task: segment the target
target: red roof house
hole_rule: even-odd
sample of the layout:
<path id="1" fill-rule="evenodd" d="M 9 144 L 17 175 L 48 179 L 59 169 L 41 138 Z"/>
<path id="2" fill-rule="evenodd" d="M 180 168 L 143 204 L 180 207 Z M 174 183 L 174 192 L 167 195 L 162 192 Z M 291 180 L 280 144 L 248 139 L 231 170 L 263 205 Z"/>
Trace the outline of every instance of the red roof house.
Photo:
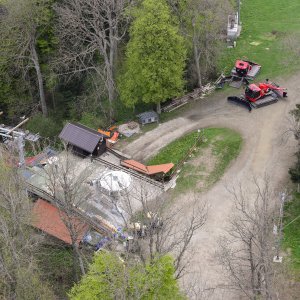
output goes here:
<path id="1" fill-rule="evenodd" d="M 59 211 L 56 207 L 49 203 L 41 199 L 38 199 L 33 208 L 32 213 L 32 218 L 31 225 L 45 232 L 50 235 L 55 237 L 63 241 L 68 244 L 72 244 L 71 236 L 68 229 L 62 219 L 65 217 L 66 219 L 66 214 Z M 78 236 L 77 241 L 78 245 L 79 243 L 88 229 L 88 225 L 84 223 L 77 218 L 73 217 L 71 221 L 76 229 Z"/>

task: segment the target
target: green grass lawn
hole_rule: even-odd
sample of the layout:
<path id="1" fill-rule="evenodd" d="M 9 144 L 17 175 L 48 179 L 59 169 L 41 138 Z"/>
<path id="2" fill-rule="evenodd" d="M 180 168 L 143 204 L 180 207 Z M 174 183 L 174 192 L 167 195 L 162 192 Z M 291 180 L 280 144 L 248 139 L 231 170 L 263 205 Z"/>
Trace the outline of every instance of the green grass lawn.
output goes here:
<path id="1" fill-rule="evenodd" d="M 296 192 L 293 201 L 289 202 L 285 205 L 285 212 L 284 223 L 286 227 L 284 229 L 284 233 L 283 248 L 292 255 L 290 257 L 292 271 L 293 269 L 299 281 L 300 279 L 300 218 L 296 219 L 294 222 L 289 225 L 287 225 L 297 217 L 300 216 L 300 194 Z"/>
<path id="2" fill-rule="evenodd" d="M 197 188 L 198 192 L 206 189 L 213 184 L 224 174 L 225 170 L 231 161 L 236 158 L 240 151 L 242 142 L 241 136 L 236 132 L 226 128 L 207 128 L 203 130 L 204 141 L 199 144 L 192 155 L 189 160 L 193 161 L 193 159 L 205 159 L 204 155 L 205 149 L 210 148 L 211 150 L 212 159 L 215 161 L 213 169 L 209 170 L 209 174 L 203 175 L 203 172 L 207 171 L 205 168 L 205 163 L 198 165 L 191 163 L 184 164 L 181 170 L 179 178 L 177 181 L 176 192 L 182 192 L 194 188 L 200 180 L 205 183 L 201 188 Z M 165 147 L 155 156 L 146 163 L 150 165 L 173 162 L 176 166 L 181 160 L 185 158 L 190 148 L 194 145 L 199 133 L 197 132 L 192 132 L 176 140 Z"/>
<path id="3" fill-rule="evenodd" d="M 295 40 L 300 38 L 300 0 L 244 0 L 241 6 L 241 14 L 242 30 L 241 35 L 237 41 L 237 47 L 233 49 L 227 49 L 222 58 L 220 64 L 220 71 L 226 67 L 227 73 L 229 73 L 236 59 L 245 57 L 262 65 L 260 78 L 273 78 L 279 75 L 288 74 L 299 69 L 299 57 L 284 48 L 285 40 L 288 35 L 295 35 Z M 252 42 L 256 42 L 260 45 L 251 45 Z"/>

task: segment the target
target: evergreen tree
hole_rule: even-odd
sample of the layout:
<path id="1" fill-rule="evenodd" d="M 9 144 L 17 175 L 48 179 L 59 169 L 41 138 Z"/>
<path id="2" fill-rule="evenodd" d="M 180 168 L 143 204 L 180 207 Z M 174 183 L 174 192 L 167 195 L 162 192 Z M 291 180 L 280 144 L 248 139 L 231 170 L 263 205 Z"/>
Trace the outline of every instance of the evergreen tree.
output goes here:
<path id="1" fill-rule="evenodd" d="M 160 112 L 160 103 L 170 98 L 180 95 L 183 89 L 184 83 L 183 79 L 186 56 L 186 51 L 183 38 L 179 34 L 178 26 L 171 15 L 170 10 L 165 0 L 144 0 L 140 8 L 135 9 L 133 13 L 134 19 L 133 23 L 130 29 L 130 40 L 127 45 L 126 52 L 125 72 L 119 79 L 119 90 L 122 101 L 128 106 L 133 106 L 140 101 L 157 104 L 158 112 Z"/>

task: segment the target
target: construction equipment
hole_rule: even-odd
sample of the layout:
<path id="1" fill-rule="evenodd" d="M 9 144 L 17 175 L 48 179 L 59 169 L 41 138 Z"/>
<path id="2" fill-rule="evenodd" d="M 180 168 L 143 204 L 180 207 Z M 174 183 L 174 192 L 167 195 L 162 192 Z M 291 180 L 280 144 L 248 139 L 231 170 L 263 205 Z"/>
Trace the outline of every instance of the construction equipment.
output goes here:
<path id="1" fill-rule="evenodd" d="M 217 86 L 218 88 L 222 88 L 226 82 L 228 82 L 230 86 L 236 88 L 240 88 L 244 82 L 247 86 L 249 84 L 249 80 L 253 80 L 259 72 L 261 68 L 262 67 L 258 64 L 254 62 L 246 60 L 237 60 L 234 67 L 231 72 L 231 76 L 223 76 L 223 78 L 219 81 Z"/>
<path id="2" fill-rule="evenodd" d="M 278 84 L 270 82 L 267 78 L 266 82 L 257 84 L 251 84 L 247 86 L 245 90 L 245 94 L 239 97 L 235 96 L 231 96 L 226 99 L 229 101 L 234 102 L 242 105 L 248 108 L 249 112 L 254 108 L 258 108 L 272 104 L 277 102 L 279 98 L 287 97 L 287 89 L 279 86 Z"/>
<path id="3" fill-rule="evenodd" d="M 119 134 L 118 130 L 117 132 L 118 127 L 114 126 L 111 126 L 107 131 L 99 129 L 97 131 L 105 136 L 107 136 L 106 140 L 106 144 L 109 148 L 113 146 L 118 140 Z"/>

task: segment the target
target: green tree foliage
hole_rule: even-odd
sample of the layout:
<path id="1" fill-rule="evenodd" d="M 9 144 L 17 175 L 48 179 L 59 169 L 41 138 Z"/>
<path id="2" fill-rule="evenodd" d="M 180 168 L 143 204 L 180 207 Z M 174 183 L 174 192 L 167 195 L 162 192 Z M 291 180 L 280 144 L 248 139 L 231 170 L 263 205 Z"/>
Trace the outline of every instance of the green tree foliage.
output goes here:
<path id="1" fill-rule="evenodd" d="M 296 163 L 294 167 L 289 169 L 289 172 L 291 179 L 294 183 L 298 183 L 299 185 L 300 181 L 300 152 L 299 150 L 296 154 L 297 159 Z"/>
<path id="2" fill-rule="evenodd" d="M 224 45 L 223 37 L 227 22 L 228 14 L 232 12 L 232 8 L 228 0 L 219 1 L 219 0 L 185 0 L 180 2 L 181 22 L 182 30 L 185 34 L 186 42 L 188 46 L 190 54 L 190 59 L 188 63 L 188 71 L 189 83 L 193 86 L 201 87 L 205 83 L 212 77 L 216 76 L 216 65 Z"/>
<path id="3" fill-rule="evenodd" d="M 295 138 L 299 143 L 300 139 L 300 104 L 296 104 L 296 108 L 290 111 L 290 113 L 294 120 L 294 125 L 291 129 L 294 135 Z M 294 183 L 298 183 L 298 188 L 299 190 L 300 176 L 300 150 L 295 154 L 297 158 L 297 159 L 296 163 L 294 167 L 289 169 L 289 172 L 291 179 Z"/>
<path id="4" fill-rule="evenodd" d="M 87 299 L 91 300 L 102 299 L 175 299 L 185 299 L 180 292 L 176 281 L 174 277 L 173 259 L 169 256 L 165 256 L 155 259 L 153 263 L 147 263 L 144 267 L 141 263 L 129 264 L 123 261 L 120 257 L 115 254 L 107 252 L 98 252 L 95 256 L 88 273 L 82 277 L 81 281 L 73 287 L 69 295 L 71 300 Z"/>
<path id="5" fill-rule="evenodd" d="M 130 30 L 130 39 L 126 49 L 126 58 L 124 75 L 119 77 L 119 90 L 122 101 L 128 106 L 133 106 L 140 101 L 159 104 L 161 102 L 178 95 L 182 92 L 184 84 L 183 78 L 186 58 L 186 51 L 183 38 L 180 35 L 175 19 L 171 16 L 169 8 L 165 0 L 144 0 L 141 6 L 133 11 L 134 20 Z"/>
<path id="6" fill-rule="evenodd" d="M 5 73 L 10 70 L 10 79 L 22 78 L 26 87 L 26 81 L 29 82 L 30 91 L 27 92 L 33 99 L 39 99 L 44 116 L 47 116 L 47 107 L 45 97 L 44 84 L 44 80 L 41 68 L 40 52 L 49 53 L 49 46 L 47 40 L 52 40 L 54 36 L 50 33 L 49 24 L 52 17 L 52 12 L 51 8 L 52 0 L 26 0 L 22 1 L 14 0 L 1 0 L 2 13 L 0 19 L 0 35 L 1 41 L 0 50 L 0 74 Z M 16 72 L 11 72 L 13 69 Z M 11 80 L 12 84 L 15 81 Z"/>
<path id="7" fill-rule="evenodd" d="M 37 114 L 31 118 L 30 119 L 26 127 L 29 131 L 36 133 L 38 133 L 43 137 L 49 137 L 51 138 L 56 136 L 60 133 L 62 126 L 62 124 L 54 121 L 52 118 L 48 117 L 43 117 L 42 114 Z"/>

